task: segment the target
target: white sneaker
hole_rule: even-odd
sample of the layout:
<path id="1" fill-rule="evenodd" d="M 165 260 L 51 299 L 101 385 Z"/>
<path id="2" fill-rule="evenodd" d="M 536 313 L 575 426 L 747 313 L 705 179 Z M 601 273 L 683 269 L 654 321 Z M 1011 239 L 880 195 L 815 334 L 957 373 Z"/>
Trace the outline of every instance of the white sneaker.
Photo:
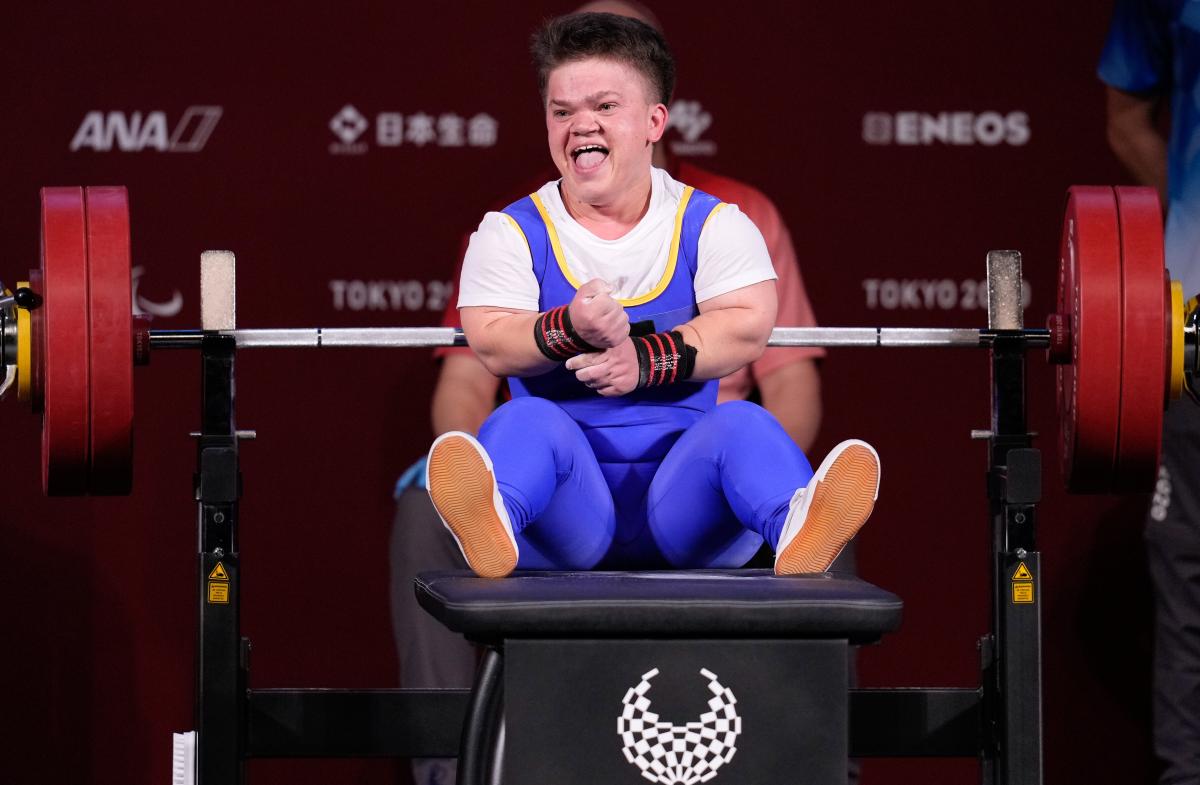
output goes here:
<path id="1" fill-rule="evenodd" d="M 469 566 L 481 577 L 497 578 L 506 576 L 516 568 L 519 552 L 507 511 L 497 486 L 492 462 L 481 444 L 469 433 L 452 431 L 439 436 L 431 446 L 426 467 L 426 485 L 435 508 L 444 524 L 453 536 Z"/>
<path id="2" fill-rule="evenodd" d="M 793 498 L 776 550 L 775 573 L 779 575 L 821 572 L 826 570 L 869 518 L 878 494 L 880 475 L 880 465 L 877 453 L 869 444 L 859 440 L 848 440 L 839 444 L 830 452 L 806 486 L 798 490 Z"/>

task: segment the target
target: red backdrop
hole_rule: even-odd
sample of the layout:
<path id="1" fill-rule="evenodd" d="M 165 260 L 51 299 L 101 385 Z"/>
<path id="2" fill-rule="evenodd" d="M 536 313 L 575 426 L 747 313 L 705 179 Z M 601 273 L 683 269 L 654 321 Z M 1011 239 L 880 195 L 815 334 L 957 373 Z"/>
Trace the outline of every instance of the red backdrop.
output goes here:
<path id="1" fill-rule="evenodd" d="M 239 324 L 244 327 L 437 324 L 462 234 L 493 203 L 545 165 L 544 136 L 523 42 L 541 17 L 564 10 L 557 4 L 349 4 L 317 12 L 296 6 L 187 6 L 138 1 L 107 8 L 29 4 L 7 11 L 0 34 L 1 274 L 9 284 L 37 263 L 37 188 L 48 184 L 126 184 L 131 190 L 139 302 L 163 329 L 198 326 L 198 253 L 209 248 L 234 249 L 239 261 Z M 1053 305 L 1060 215 L 1068 184 L 1123 181 L 1104 143 L 1103 92 L 1093 73 L 1107 21 L 1107 2 L 745 4 L 712 8 L 665 0 L 656 5 L 681 65 L 672 145 L 705 167 L 748 180 L 774 198 L 791 228 L 818 318 L 828 325 L 980 326 L 986 317 L 976 290 L 989 248 L 1020 248 L 1031 293 L 1025 322 L 1039 326 Z M 6 782 L 151 785 L 169 776 L 171 731 L 191 728 L 195 532 L 191 485 L 199 380 L 193 354 L 161 352 L 138 375 L 136 492 L 129 499 L 47 500 L 39 495 L 38 422 L 11 401 L 0 407 L 5 454 L 0 526 L 6 642 L 0 654 Z M 254 642 L 252 686 L 393 687 L 397 673 L 387 609 L 387 552 L 393 479 L 429 443 L 428 402 L 435 368 L 424 351 L 245 351 L 239 365 L 239 422 L 260 436 L 245 447 L 242 536 L 245 632 Z M 983 447 L 968 435 L 988 422 L 987 359 L 981 351 L 833 350 L 823 366 L 826 413 L 817 453 L 849 435 L 875 442 L 887 467 L 878 510 L 859 547 L 861 573 L 906 599 L 904 628 L 860 657 L 864 685 L 971 686 L 978 682 L 975 641 L 987 629 L 987 523 Z M 1130 783 L 1148 778 L 1149 608 L 1140 534 L 1143 499 L 1067 497 L 1050 471 L 1042 517 L 1046 780 Z M 405 776 L 394 761 L 263 761 L 249 766 L 253 783 L 386 783 Z M 974 761 L 868 761 L 867 781 L 976 782 Z M 1054 468 L 1053 373 L 1035 357 L 1031 373 L 1032 426 Z"/>

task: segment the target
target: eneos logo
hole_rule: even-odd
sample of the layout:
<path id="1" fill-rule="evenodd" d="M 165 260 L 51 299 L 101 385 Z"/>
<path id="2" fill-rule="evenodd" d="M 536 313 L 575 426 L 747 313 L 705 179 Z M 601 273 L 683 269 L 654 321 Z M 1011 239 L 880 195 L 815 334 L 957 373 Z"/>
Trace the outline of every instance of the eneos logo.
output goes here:
<path id="1" fill-rule="evenodd" d="M 999 145 L 1022 146 L 1028 143 L 1031 135 L 1029 114 L 1019 111 L 1004 113 L 988 111 L 978 113 L 967 111 L 947 111 L 932 113 L 905 111 L 896 113 L 868 112 L 863 116 L 862 138 L 868 145 L 930 146 L 935 145 L 973 145 L 994 146 Z"/>

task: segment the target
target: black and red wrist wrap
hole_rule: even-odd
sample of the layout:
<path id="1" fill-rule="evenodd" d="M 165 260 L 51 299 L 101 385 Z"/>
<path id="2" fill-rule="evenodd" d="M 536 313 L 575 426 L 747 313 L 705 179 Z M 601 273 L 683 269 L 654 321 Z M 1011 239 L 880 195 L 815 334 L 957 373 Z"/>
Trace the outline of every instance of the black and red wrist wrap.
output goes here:
<path id="1" fill-rule="evenodd" d="M 632 338 L 639 366 L 639 376 L 638 387 L 658 386 L 682 381 L 689 378 L 694 370 L 697 350 L 684 342 L 682 334 L 678 331 L 669 331 Z"/>
<path id="2" fill-rule="evenodd" d="M 560 306 L 542 313 L 534 323 L 534 335 L 538 348 L 549 360 L 562 361 L 580 354 L 600 351 L 581 338 L 572 325 L 568 306 Z"/>

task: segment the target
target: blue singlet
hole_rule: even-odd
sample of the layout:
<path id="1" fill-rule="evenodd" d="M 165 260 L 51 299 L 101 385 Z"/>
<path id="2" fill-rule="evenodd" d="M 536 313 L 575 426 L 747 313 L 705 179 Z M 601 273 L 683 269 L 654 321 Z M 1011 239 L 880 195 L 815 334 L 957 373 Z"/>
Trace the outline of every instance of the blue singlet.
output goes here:
<path id="1" fill-rule="evenodd" d="M 494 463 L 498 484 L 519 543 L 519 568 L 727 567 L 743 565 L 765 540 L 775 546 L 793 494 L 813 475 L 808 460 L 772 416 L 759 406 L 741 401 L 716 406 L 717 381 L 712 380 L 641 389 L 617 398 L 601 397 L 561 366 L 540 376 L 509 379 L 514 399 L 498 408 L 483 425 L 479 438 Z M 698 314 L 693 287 L 700 235 L 708 216 L 723 206 L 716 198 L 687 187 L 680 201 L 667 269 L 660 283 L 647 295 L 622 302 L 632 324 L 651 321 L 655 332 L 673 329 Z M 554 226 L 535 193 L 504 209 L 525 235 L 541 290 L 539 311 L 570 303 L 578 286 L 563 260 Z"/>

